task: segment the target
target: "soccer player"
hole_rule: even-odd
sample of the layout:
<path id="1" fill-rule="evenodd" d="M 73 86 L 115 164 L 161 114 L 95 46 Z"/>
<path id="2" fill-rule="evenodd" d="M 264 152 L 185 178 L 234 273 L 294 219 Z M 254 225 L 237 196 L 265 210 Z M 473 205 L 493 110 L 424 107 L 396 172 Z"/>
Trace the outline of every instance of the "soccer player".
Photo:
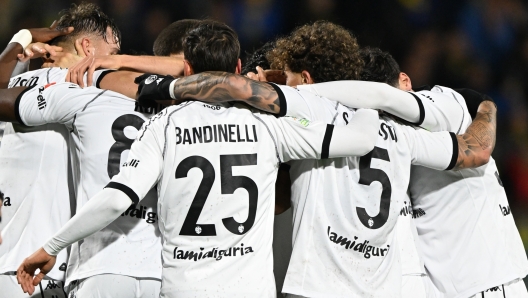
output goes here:
<path id="1" fill-rule="evenodd" d="M 103 191 L 92 198 L 72 220 L 71 224 L 50 241 L 45 249 L 53 255 L 71 243 L 87 236 L 111 222 L 129 207 L 132 202 L 138 203 L 154 185 L 158 184 L 159 202 L 159 222 L 164 243 L 162 297 L 187 297 L 206 296 L 227 297 L 256 296 L 275 297 L 275 290 L 273 276 L 271 246 L 274 206 L 274 184 L 278 166 L 281 161 L 302 158 L 318 158 L 346 154 L 364 154 L 373 147 L 379 122 L 377 112 L 370 110 L 356 111 L 348 127 L 337 128 L 303 119 L 285 119 L 277 120 L 274 116 L 253 112 L 245 106 L 233 107 L 229 104 L 210 105 L 197 102 L 189 102 L 164 110 L 146 123 L 138 134 L 122 171 L 116 175 Z M 233 73 L 240 71 L 239 44 L 235 33 L 224 24 L 206 23 L 189 33 L 184 48 L 186 75 L 209 69 Z M 68 84 L 61 84 L 42 89 L 42 95 L 48 102 L 60 97 L 65 102 L 74 98 L 80 100 L 93 89 L 80 89 Z M 20 121 L 29 121 L 31 114 L 42 115 L 30 102 L 40 93 L 39 89 L 31 89 L 20 96 Z M 31 292 L 33 286 L 27 282 L 32 268 L 44 265 L 38 279 L 54 265 L 35 262 L 35 255 L 26 260 L 19 271 L 19 278 L 25 290 Z M 273 86 L 246 79 L 245 95 L 278 97 Z M 144 76 L 140 86 L 142 95 L 169 80 L 158 76 Z M 4 100 L 15 95 L 3 93 L 0 99 Z M 37 252 L 54 260 L 43 249 Z M 443 155 L 450 157 L 448 150 Z M 25 112 L 26 108 L 34 112 Z"/>
<path id="2" fill-rule="evenodd" d="M 402 125 L 389 118 L 382 119 L 376 146 L 373 151 L 363 157 L 310 161 L 292 162 L 290 174 L 292 181 L 292 203 L 294 211 L 294 235 L 293 252 L 283 292 L 299 296 L 378 297 L 399 297 L 401 293 L 401 272 L 398 247 L 394 228 L 405 198 L 410 174 L 410 163 L 416 163 L 439 169 L 475 167 L 486 163 L 494 145 L 495 119 L 495 108 L 493 104 L 486 104 L 479 109 L 478 118 L 465 134 L 457 137 L 451 133 L 433 134 Z M 357 77 L 360 71 L 349 67 L 361 65 L 357 43 L 354 38 L 343 28 L 327 22 L 317 22 L 298 28 L 286 38 L 279 39 L 271 57 L 271 62 L 287 73 L 289 85 L 325 81 L 337 77 Z M 213 74 L 204 74 L 201 78 L 181 79 L 173 83 L 175 98 L 188 96 L 198 100 L 219 101 L 238 99 L 270 112 L 329 123 L 344 125 L 350 121 L 353 111 L 327 99 L 287 87 L 279 87 L 275 89 L 281 100 L 245 96 L 237 91 L 247 84 L 244 80 L 231 75 Z M 450 148 L 454 155 L 446 160 L 435 152 L 441 148 Z M 167 91 L 158 90 L 158 97 L 162 97 Z M 215 85 L 215 90 L 201 88 Z M 329 61 L 342 61 L 331 65 Z"/>
<path id="3" fill-rule="evenodd" d="M 527 291 L 523 281 L 528 272 L 528 263 L 525 250 L 514 222 L 505 192 L 493 158 L 487 165 L 476 169 L 451 172 L 443 172 L 431 171 L 422 167 L 413 167 L 411 176 L 410 193 L 418 236 L 417 241 L 428 275 L 434 286 L 432 295 L 451 297 L 528 297 Z M 421 126 L 433 131 L 444 130 L 454 132 L 464 132 L 475 117 L 477 108 L 486 98 L 468 90 L 455 91 L 447 87 L 437 86 L 413 92 L 411 81 L 406 74 L 401 72 L 397 63 L 390 54 L 383 52 L 378 49 L 366 49 L 363 54 L 367 61 L 362 78 L 385 83 L 411 93 L 402 92 L 392 88 L 386 88 L 378 94 L 384 94 L 385 103 L 362 100 L 364 86 L 360 87 L 356 82 L 335 82 L 308 86 L 312 91 L 335 100 L 360 107 L 382 108 L 397 116 L 409 121 L 422 120 Z M 416 267 L 406 272 L 411 273 L 426 272 L 421 268 Z M 357 98 L 351 99 L 349 94 L 356 94 Z M 488 235 L 493 235 L 492 241 Z M 413 262 L 417 260 L 415 255 Z"/>
<path id="4" fill-rule="evenodd" d="M 140 205 L 133 205 L 117 220 L 102 231 L 74 245 L 72 250 L 66 283 L 72 282 L 69 289 L 78 297 L 87 297 L 97 293 L 98 297 L 155 297 L 159 295 L 161 272 L 161 246 L 157 224 L 156 195 L 153 190 Z M 82 207 L 92 194 L 96 193 L 106 185 L 112 176 L 118 173 L 133 140 L 135 132 L 150 115 L 157 113 L 155 109 L 139 109 L 134 100 L 109 91 L 94 89 L 81 99 L 62 102 L 60 97 L 52 101 L 39 96 L 38 109 L 48 113 L 33 120 L 33 125 L 45 123 L 57 123 L 66 126 L 72 133 L 75 163 L 78 207 Z M 171 35 L 161 39 L 166 42 L 173 40 L 181 42 L 182 36 Z M 181 22 L 170 27 L 177 29 L 187 28 L 189 22 Z M 100 77 L 93 82 L 102 83 L 110 78 L 95 72 Z M 66 76 L 66 70 L 49 69 L 60 72 L 62 81 Z M 193 27 L 199 23 L 193 21 Z"/>

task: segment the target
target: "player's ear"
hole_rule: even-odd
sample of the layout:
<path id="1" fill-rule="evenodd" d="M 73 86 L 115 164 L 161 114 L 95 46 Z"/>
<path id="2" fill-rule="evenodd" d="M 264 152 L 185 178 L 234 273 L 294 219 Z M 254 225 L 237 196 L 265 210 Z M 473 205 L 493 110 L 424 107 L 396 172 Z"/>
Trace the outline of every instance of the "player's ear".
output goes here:
<path id="1" fill-rule="evenodd" d="M 235 74 L 240 74 L 241 72 L 242 65 L 241 64 L 241 59 L 238 59 L 237 64 L 235 71 Z"/>
<path id="2" fill-rule="evenodd" d="M 309 72 L 305 70 L 304 69 L 301 73 L 302 80 L 302 84 L 314 84 L 314 82 Z"/>
<path id="3" fill-rule="evenodd" d="M 399 89 L 406 91 L 412 91 L 412 85 L 410 77 L 405 73 L 404 72 L 400 72 L 399 79 Z"/>
<path id="4" fill-rule="evenodd" d="M 191 64 L 185 59 L 184 60 L 184 67 L 183 72 L 184 70 L 184 76 L 189 76 L 194 74 L 194 72 Z"/>
<path id="5" fill-rule="evenodd" d="M 91 56 L 95 55 L 95 49 L 93 46 L 93 44 L 90 39 L 86 38 L 81 38 L 77 40 L 80 44 L 81 53 L 78 53 L 80 57 L 81 56 Z"/>

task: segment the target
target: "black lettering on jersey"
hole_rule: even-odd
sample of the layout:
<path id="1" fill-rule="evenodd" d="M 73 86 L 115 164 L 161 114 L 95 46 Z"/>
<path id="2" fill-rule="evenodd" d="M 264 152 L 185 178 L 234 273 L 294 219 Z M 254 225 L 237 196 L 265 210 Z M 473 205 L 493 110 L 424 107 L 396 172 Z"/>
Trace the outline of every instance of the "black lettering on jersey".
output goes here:
<path id="1" fill-rule="evenodd" d="M 153 115 L 158 113 L 165 108 L 163 106 L 159 104 L 154 107 L 145 107 L 138 104 L 140 103 L 136 102 L 134 111 L 145 114 L 149 114 Z"/>
<path id="2" fill-rule="evenodd" d="M 258 140 L 256 130 L 256 126 L 252 124 L 252 130 L 246 125 L 225 124 L 223 125 L 218 125 L 188 128 L 175 127 L 176 141 L 176 145 L 183 144 L 181 145 L 190 144 L 220 142 L 257 142 Z"/>
<path id="3" fill-rule="evenodd" d="M 393 127 L 385 123 L 381 123 L 380 127 L 379 136 L 383 137 L 384 140 L 387 140 L 390 135 L 392 141 L 398 142 L 397 141 L 397 136 L 395 131 Z"/>
<path id="4" fill-rule="evenodd" d="M 346 125 L 348 125 L 349 121 L 348 122 L 349 114 L 347 112 L 343 112 L 342 116 L 344 121 L 345 121 Z"/>
<path id="5" fill-rule="evenodd" d="M 130 162 L 126 162 L 121 166 L 124 167 L 128 167 L 128 166 L 136 168 L 140 161 L 136 159 L 132 159 Z"/>
<path id="6" fill-rule="evenodd" d="M 120 215 L 123 216 L 128 216 L 133 218 L 144 219 L 146 222 L 152 224 L 157 222 L 158 216 L 156 212 L 147 212 L 148 208 L 144 206 L 140 205 L 138 209 L 136 204 L 132 204 L 125 212 Z"/>
<path id="7" fill-rule="evenodd" d="M 503 215 L 503 216 L 507 216 L 511 214 L 511 209 L 509 205 L 505 206 L 501 206 L 499 203 L 500 210 Z"/>
<path id="8" fill-rule="evenodd" d="M 11 206 L 11 201 L 10 203 L 11 198 L 9 197 L 5 197 L 2 204 L 3 206 L 7 207 Z"/>
<path id="9" fill-rule="evenodd" d="M 434 102 L 433 98 L 430 96 L 420 93 L 417 93 L 420 95 L 428 99 L 433 102 Z"/>
<path id="10" fill-rule="evenodd" d="M 39 80 L 39 77 L 31 77 L 28 79 L 22 79 L 22 77 L 17 77 L 9 86 L 9 88 L 25 86 L 27 87 L 31 87 L 37 85 Z"/>
<path id="11" fill-rule="evenodd" d="M 176 246 L 173 252 L 173 258 L 180 260 L 187 260 L 198 261 L 203 259 L 212 258 L 218 261 L 222 260 L 225 257 L 240 257 L 246 254 L 255 252 L 251 246 L 245 246 L 242 242 L 239 247 L 231 247 L 227 249 L 223 250 L 215 248 L 205 252 L 203 247 L 199 247 L 200 251 L 193 251 L 191 250 L 187 251 L 180 249 Z"/>
<path id="12" fill-rule="evenodd" d="M 211 109 L 216 111 L 221 109 L 221 108 L 220 106 L 216 106 L 205 104 L 203 104 L 203 106 Z"/>
<path id="13" fill-rule="evenodd" d="M 140 117 L 136 115 L 131 114 L 127 114 L 119 117 L 114 121 L 111 128 L 111 132 L 115 142 L 111 147 L 109 151 L 108 160 L 107 171 L 110 178 L 114 176 L 119 173 L 120 169 L 121 156 L 124 151 L 130 149 L 132 144 L 135 140 L 129 138 L 125 135 L 124 130 L 126 127 L 131 126 L 135 128 L 139 131 L 141 127 L 145 121 Z"/>
<path id="14" fill-rule="evenodd" d="M 390 245 L 387 245 L 387 248 L 375 247 L 371 245 L 368 245 L 370 241 L 366 240 L 363 241 L 359 240 L 357 236 L 354 236 L 352 240 L 346 237 L 338 235 L 336 232 L 331 232 L 331 228 L 332 227 L 328 226 L 327 231 L 328 239 L 332 242 L 336 244 L 344 247 L 345 249 L 349 249 L 362 254 L 364 258 L 368 259 L 372 256 L 378 257 L 382 255 L 382 257 L 386 255 L 390 249 Z"/>

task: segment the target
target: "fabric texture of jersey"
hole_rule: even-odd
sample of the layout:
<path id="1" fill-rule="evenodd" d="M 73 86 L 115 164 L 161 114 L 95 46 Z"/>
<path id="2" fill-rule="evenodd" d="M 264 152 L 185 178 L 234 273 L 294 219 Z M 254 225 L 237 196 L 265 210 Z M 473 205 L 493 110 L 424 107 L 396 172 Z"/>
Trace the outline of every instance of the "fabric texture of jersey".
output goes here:
<path id="1" fill-rule="evenodd" d="M 16 271 L 22 261 L 40 247 L 44 242 L 55 234 L 71 217 L 70 202 L 74 200 L 72 192 L 68 185 L 68 154 L 67 141 L 70 135 L 64 126 L 55 124 L 49 124 L 33 127 L 28 127 L 14 123 L 7 123 L 5 129 L 0 150 L 0 189 L 8 199 L 10 206 L 2 206 L 2 236 L 3 242 L 0 246 L 0 273 Z M 67 69 L 53 68 L 34 70 L 12 78 L 8 87 L 33 86 L 64 81 L 67 73 Z M 59 253 L 57 260 L 57 266 L 47 275 L 54 279 L 63 280 L 67 259 L 67 251 Z"/>
<path id="2" fill-rule="evenodd" d="M 111 178 L 119 172 L 120 168 L 134 165 L 125 163 L 130 147 L 143 123 L 156 111 L 152 109 L 144 113 L 136 112 L 136 101 L 114 92 L 90 87 L 82 89 L 76 84 L 62 83 L 55 86 L 38 86 L 30 90 L 20 97 L 18 108 L 19 117 L 25 125 L 40 125 L 44 123 L 61 123 L 71 132 L 71 147 L 74 170 L 74 183 L 76 187 L 77 209 L 81 208 L 91 197 L 104 188 Z M 98 274 L 119 274 L 137 277 L 161 278 L 161 241 L 159 232 L 155 190 L 151 190 L 148 196 L 139 204 L 133 205 L 115 221 L 102 230 L 72 245 L 67 273 L 67 284 L 74 280 L 86 278 Z"/>
<path id="3" fill-rule="evenodd" d="M 327 123 L 312 123 L 290 118 L 276 118 L 270 115 L 253 112 L 243 106 L 228 108 L 223 105 L 211 105 L 195 102 L 191 102 L 167 108 L 147 122 L 132 147 L 127 163 L 138 165 L 124 168 L 107 186 L 122 190 L 134 201 L 142 198 L 151 186 L 158 183 L 160 225 L 163 241 L 163 273 L 161 297 L 275 297 L 276 293 L 273 272 L 272 238 L 273 231 L 275 184 L 279 163 L 301 158 L 320 158 Z"/>
<path id="4" fill-rule="evenodd" d="M 409 179 L 411 162 L 436 163 L 436 168 L 447 168 L 452 158 L 452 142 L 448 133 L 435 135 L 399 124 L 385 117 L 381 122 L 377 144 L 373 151 L 363 157 L 338 158 L 318 161 L 312 160 L 291 162 L 290 176 L 292 181 L 293 233 L 293 251 L 282 293 L 311 297 L 401 297 L 401 268 L 398 245 L 394 235 L 395 226 L 405 197 Z M 287 105 L 280 105 L 287 108 L 286 115 L 311 120 L 318 120 L 339 125 L 346 125 L 355 112 L 337 103 L 310 93 L 280 86 Z"/>
<path id="5" fill-rule="evenodd" d="M 476 169 L 466 169 L 458 171 L 440 172 L 420 167 L 413 167 L 411 178 L 410 193 L 415 211 L 420 209 L 423 215 L 414 219 L 417 228 L 419 248 L 429 275 L 438 290 L 448 297 L 467 297 L 495 286 L 526 276 L 528 272 L 528 260 L 518 231 L 516 227 L 502 183 L 494 160 L 492 158 L 489 163 Z M 471 120 L 463 99 L 458 93 L 446 87 L 436 86 L 430 91 L 422 91 L 415 93 L 423 100 L 425 111 L 425 119 L 432 119 L 429 123 L 436 124 L 426 128 L 433 130 L 444 130 L 462 134 L 467 128 Z"/>

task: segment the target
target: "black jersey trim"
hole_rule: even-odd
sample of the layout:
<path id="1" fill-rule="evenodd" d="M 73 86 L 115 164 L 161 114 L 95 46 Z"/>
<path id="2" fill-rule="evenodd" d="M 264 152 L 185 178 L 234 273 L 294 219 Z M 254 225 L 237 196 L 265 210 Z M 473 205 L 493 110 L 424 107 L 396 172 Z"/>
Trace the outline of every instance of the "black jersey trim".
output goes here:
<path id="1" fill-rule="evenodd" d="M 452 157 L 450 162 L 448 166 L 445 170 L 452 170 L 455 166 L 458 159 L 458 141 L 456 136 L 455 133 L 451 132 L 449 133 L 450 135 L 452 140 L 452 144 L 453 148 L 452 147 L 453 152 L 452 153 Z"/>
<path id="2" fill-rule="evenodd" d="M 327 124 L 327 125 L 323 141 L 322 145 L 321 154 L 321 159 L 327 159 L 329 155 L 329 148 L 333 133 L 334 127 L 334 125 Z"/>
<path id="3" fill-rule="evenodd" d="M 15 101 L 14 107 L 15 117 L 18 123 L 24 126 L 28 126 L 22 121 L 22 119 L 20 115 L 20 109 L 19 111 L 20 106 L 20 102 L 24 94 L 35 87 L 37 85 L 32 85 L 34 86 L 31 86 L 22 91 L 17 97 Z"/>
<path id="4" fill-rule="evenodd" d="M 95 86 L 98 88 L 100 88 L 100 83 L 104 77 L 108 74 L 117 71 L 115 70 L 108 70 L 101 72 L 101 73 L 96 82 Z"/>
<path id="5" fill-rule="evenodd" d="M 287 102 L 284 94 L 280 87 L 273 83 L 270 83 L 268 82 L 274 89 L 277 93 L 278 94 L 279 104 L 280 110 L 278 114 L 275 115 L 278 117 L 282 117 L 286 115 L 287 111 Z"/>
<path id="6" fill-rule="evenodd" d="M 139 197 L 132 189 L 125 185 L 117 182 L 110 182 L 104 187 L 107 188 L 111 188 L 116 189 L 121 191 L 125 194 L 132 200 L 133 204 L 138 204 L 139 202 Z"/>
<path id="7" fill-rule="evenodd" d="M 419 108 L 419 113 L 420 113 L 418 122 L 412 124 L 419 126 L 423 123 L 425 116 L 425 111 L 424 106 L 421 100 L 416 94 L 409 92 L 416 100 L 418 104 Z"/>

